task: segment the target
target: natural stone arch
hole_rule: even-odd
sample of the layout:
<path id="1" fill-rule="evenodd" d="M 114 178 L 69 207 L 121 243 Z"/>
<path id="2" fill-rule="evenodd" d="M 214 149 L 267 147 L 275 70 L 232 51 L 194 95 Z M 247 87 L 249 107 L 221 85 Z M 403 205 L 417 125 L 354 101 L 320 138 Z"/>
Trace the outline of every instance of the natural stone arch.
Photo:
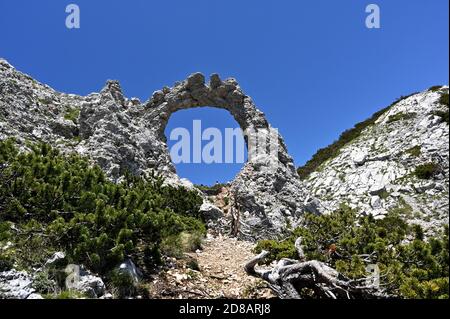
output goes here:
<path id="1" fill-rule="evenodd" d="M 246 135 L 246 139 L 249 155 L 248 161 L 232 183 L 231 188 L 235 207 L 232 231 L 243 237 L 250 238 L 269 237 L 284 230 L 288 224 L 295 225 L 305 208 L 302 188 L 292 159 L 288 154 L 283 138 L 276 132 L 270 143 L 277 143 L 277 152 L 263 155 L 256 158 L 250 157 L 254 147 L 252 143 L 248 144 L 248 140 L 253 138 L 250 134 L 265 132 L 270 135 L 272 128 L 261 111 L 256 107 L 251 98 L 244 93 L 235 79 L 228 79 L 223 82 L 217 74 L 212 75 L 208 84 L 205 83 L 205 78 L 200 72 L 190 76 L 187 80 L 175 84 L 173 88 L 166 87 L 154 93 L 152 97 L 146 104 L 146 112 L 145 117 L 160 141 L 165 140 L 164 131 L 171 115 L 177 111 L 191 108 L 209 106 L 220 108 L 229 111 Z M 160 165 L 164 166 L 162 171 L 176 174 L 166 145 L 159 157 Z"/>
<path id="2" fill-rule="evenodd" d="M 214 107 L 227 110 L 237 122 L 244 133 L 253 131 L 270 130 L 270 126 L 263 113 L 256 108 L 251 98 L 245 95 L 234 78 L 222 82 L 217 74 L 212 75 L 208 86 L 205 83 L 205 78 L 201 73 L 197 73 L 190 76 L 186 81 L 177 83 L 173 88 L 165 88 L 155 92 L 150 100 L 145 104 L 149 110 L 147 116 L 151 126 L 158 136 L 159 140 L 165 140 L 165 136 L 164 132 L 171 115 L 180 110 L 201 107 Z M 285 165 L 295 174 L 295 167 L 290 157 L 287 153 L 286 147 L 281 136 L 277 136 L 277 143 L 279 143 L 279 151 L 276 155 L 276 160 Z M 245 141 L 249 149 L 248 137 Z"/>
<path id="3" fill-rule="evenodd" d="M 27 76 L 18 72 L 5 61 L 0 60 L 0 73 L 12 78 L 21 80 L 24 94 L 18 96 L 8 83 L 3 91 L 6 101 L 10 100 L 18 101 L 17 106 L 27 113 L 33 105 L 41 105 L 44 100 L 46 110 L 52 108 L 55 112 L 46 112 L 45 116 L 36 116 L 33 127 L 14 121 L 15 127 L 7 128 L 11 134 L 21 129 L 25 132 L 21 136 L 60 145 L 63 152 L 75 152 L 88 157 L 102 168 L 112 181 L 120 181 L 126 171 L 139 175 L 145 175 L 155 171 L 166 178 L 166 182 L 184 185 L 176 174 L 165 140 L 164 129 L 172 113 L 178 110 L 203 106 L 213 106 L 227 109 L 243 129 L 261 133 L 269 132 L 271 127 L 264 115 L 254 104 L 251 98 L 244 94 L 235 79 L 222 80 L 214 74 L 207 85 L 203 75 L 196 73 L 171 88 L 167 87 L 155 92 L 150 100 L 144 103 L 135 98 L 127 99 L 123 94 L 118 81 L 108 81 L 100 93 L 93 93 L 87 96 L 60 93 L 45 85 L 38 83 Z M 252 149 L 248 146 L 249 160 L 231 184 L 231 200 L 235 205 L 236 209 L 229 224 L 236 235 L 250 239 L 274 237 L 286 230 L 287 226 L 295 227 L 304 211 L 318 212 L 320 208 L 316 200 L 306 197 L 294 165 L 281 136 L 277 133 L 272 142 L 276 141 L 279 151 L 262 156 L 251 157 Z M 75 122 L 64 119 L 64 111 L 70 109 L 80 110 L 79 118 Z M 37 87 L 40 95 L 35 95 Z"/>
<path id="4" fill-rule="evenodd" d="M 172 88 L 166 87 L 155 92 L 149 101 L 142 103 L 136 99 L 126 99 L 123 95 L 118 82 L 110 80 L 100 93 L 81 98 L 81 108 L 79 129 L 83 142 L 78 146 L 81 153 L 89 154 L 107 173 L 112 179 L 119 179 L 124 169 L 136 174 L 150 174 L 153 170 L 165 177 L 167 183 L 182 185 L 192 187 L 178 177 L 170 156 L 164 131 L 172 113 L 180 110 L 205 106 L 211 106 L 228 110 L 247 135 L 248 140 L 252 140 L 252 133 L 269 134 L 272 128 L 261 111 L 255 105 L 250 97 L 244 93 L 235 79 L 221 80 L 218 75 L 212 75 L 207 85 L 203 74 L 195 73 L 182 82 L 176 83 Z M 235 235 L 248 239 L 256 239 L 273 237 L 285 231 L 288 225 L 294 228 L 305 210 L 317 212 L 319 204 L 314 199 L 306 198 L 302 183 L 299 179 L 292 159 L 288 153 L 282 137 L 277 131 L 270 140 L 269 149 L 275 142 L 279 150 L 261 156 L 253 157 L 252 145 L 248 145 L 249 159 L 231 184 L 231 200 L 234 204 L 235 209 L 228 224 Z"/>
<path id="5" fill-rule="evenodd" d="M 203 194 L 217 194 L 217 185 L 228 185 L 242 169 L 248 160 L 248 140 L 241 128 L 229 111 L 223 108 L 208 105 L 186 109 L 179 110 L 171 114 L 167 125 L 164 130 L 164 136 L 170 156 L 178 177 L 195 185 L 202 185 Z M 214 186 L 214 190 L 205 191 L 206 185 Z M 198 166 L 192 164 L 205 164 Z"/>

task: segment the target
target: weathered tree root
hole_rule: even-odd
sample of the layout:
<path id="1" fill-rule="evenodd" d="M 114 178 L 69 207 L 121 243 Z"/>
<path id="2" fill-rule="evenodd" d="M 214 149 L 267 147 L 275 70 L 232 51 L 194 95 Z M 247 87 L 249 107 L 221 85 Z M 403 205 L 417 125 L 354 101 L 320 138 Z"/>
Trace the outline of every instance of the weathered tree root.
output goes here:
<path id="1" fill-rule="evenodd" d="M 354 299 L 389 298 L 379 287 L 368 284 L 366 278 L 358 280 L 350 280 L 323 262 L 314 260 L 306 262 L 301 243 L 301 237 L 294 243 L 300 260 L 282 258 L 273 269 L 267 269 L 257 268 L 258 263 L 262 261 L 268 256 L 269 252 L 265 251 L 256 256 L 245 265 L 245 271 L 252 276 L 261 278 L 269 283 L 272 290 L 282 299 L 302 299 L 302 290 L 308 288 L 314 293 L 314 297 L 330 299 Z"/>

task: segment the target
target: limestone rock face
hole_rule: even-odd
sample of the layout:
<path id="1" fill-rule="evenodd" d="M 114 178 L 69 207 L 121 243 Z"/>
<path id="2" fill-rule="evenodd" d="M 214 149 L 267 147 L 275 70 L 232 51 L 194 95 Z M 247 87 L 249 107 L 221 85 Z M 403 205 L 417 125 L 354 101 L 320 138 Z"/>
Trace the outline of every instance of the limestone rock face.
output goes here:
<path id="1" fill-rule="evenodd" d="M 449 204 L 449 125 L 437 114 L 448 111 L 448 107 L 440 103 L 440 98 L 443 93 L 448 91 L 448 87 L 443 87 L 438 90 L 431 90 L 413 95 L 393 105 L 372 125 L 366 128 L 359 137 L 344 146 L 336 157 L 322 164 L 305 182 L 306 187 L 312 195 L 319 199 L 325 211 L 335 210 L 344 202 L 364 214 L 369 214 L 381 219 L 389 210 L 399 207 L 403 209 L 406 219 L 411 223 L 421 225 L 431 235 L 435 229 L 441 229 L 442 224 L 448 224 Z M 415 173 L 417 166 L 433 162 L 437 172 L 429 179 L 419 179 Z"/>
<path id="2" fill-rule="evenodd" d="M 303 203 L 306 197 L 302 184 L 298 177 L 293 161 L 288 153 L 282 137 L 270 125 L 263 114 L 243 91 L 235 79 L 221 80 L 218 75 L 212 75 L 209 82 L 205 84 L 205 77 L 199 73 L 194 74 L 170 88 L 166 87 L 153 93 L 152 97 L 144 103 L 135 98 L 125 98 L 117 81 L 108 81 L 100 93 L 93 93 L 87 96 L 60 93 L 17 71 L 6 60 L 0 60 L 0 139 L 15 137 L 20 141 L 45 141 L 65 152 L 77 152 L 90 158 L 102 168 L 112 180 L 118 181 L 126 170 L 136 174 L 148 174 L 153 171 L 165 177 L 167 183 L 189 187 L 193 184 L 179 178 L 171 161 L 164 130 L 172 113 L 184 109 L 206 106 L 221 108 L 229 111 L 244 132 L 249 153 L 249 160 L 231 184 L 233 200 L 239 207 L 239 235 L 251 239 L 271 237 L 283 231 L 287 224 L 296 225 L 306 208 Z"/>
<path id="3" fill-rule="evenodd" d="M 11 271 L 0 272 L 0 299 L 28 299 L 31 295 L 31 299 L 36 299 L 38 295 L 34 294 L 35 290 L 32 286 L 33 282 L 33 277 L 30 275 L 28 273 L 14 270 L 9 270 Z"/>
<path id="4" fill-rule="evenodd" d="M 74 277 L 74 280 L 66 280 L 66 289 L 70 290 L 74 290 L 79 292 L 85 295 L 90 298 L 99 298 L 105 294 L 106 286 L 101 278 L 92 274 L 82 266 L 75 265 L 79 270 L 76 277 Z"/>
<path id="5" fill-rule="evenodd" d="M 208 203 L 203 203 L 200 208 L 200 214 L 201 214 L 205 221 L 216 221 L 221 218 L 222 218 L 224 214 L 222 210 L 216 206 L 212 204 Z"/>

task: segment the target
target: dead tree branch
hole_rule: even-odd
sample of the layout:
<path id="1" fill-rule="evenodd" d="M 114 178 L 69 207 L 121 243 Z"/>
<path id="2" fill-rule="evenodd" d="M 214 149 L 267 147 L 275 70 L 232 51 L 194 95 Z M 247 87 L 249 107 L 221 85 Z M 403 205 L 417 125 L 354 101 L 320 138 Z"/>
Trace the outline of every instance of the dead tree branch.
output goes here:
<path id="1" fill-rule="evenodd" d="M 301 243 L 301 237 L 294 243 L 299 256 L 299 260 L 286 259 L 284 258 L 279 261 L 274 268 L 270 269 L 258 267 L 270 253 L 265 250 L 248 262 L 245 266 L 245 270 L 249 275 L 260 278 L 266 281 L 274 292 L 282 299 L 301 299 L 305 289 L 309 289 L 317 298 L 338 299 L 355 299 L 388 298 L 389 296 L 383 293 L 380 287 L 370 285 L 365 279 L 353 280 L 346 277 L 325 263 L 316 260 L 306 261 L 305 255 Z"/>

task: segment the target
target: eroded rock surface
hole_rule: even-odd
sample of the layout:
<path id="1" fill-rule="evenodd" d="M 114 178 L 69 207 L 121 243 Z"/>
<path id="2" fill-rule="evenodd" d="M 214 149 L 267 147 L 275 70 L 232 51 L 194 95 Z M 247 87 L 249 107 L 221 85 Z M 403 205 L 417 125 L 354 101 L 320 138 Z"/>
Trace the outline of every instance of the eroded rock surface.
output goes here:
<path id="1" fill-rule="evenodd" d="M 35 290 L 32 286 L 33 282 L 33 277 L 27 273 L 23 271 L 10 270 L 8 271 L 0 272 L 0 299 L 37 299 L 38 294 L 34 294 Z"/>
<path id="2" fill-rule="evenodd" d="M 16 70 L 4 60 L 0 60 L 0 139 L 15 137 L 20 141 L 45 141 L 59 148 L 64 152 L 77 152 L 90 158 L 96 163 L 114 180 L 119 180 L 126 170 L 134 174 L 149 174 L 153 171 L 164 176 L 169 183 L 192 187 L 190 183 L 179 178 L 171 161 L 164 131 L 171 115 L 178 110 L 206 106 L 216 107 L 228 110 L 246 134 L 250 159 L 232 183 L 231 192 L 236 208 L 233 221 L 240 237 L 251 239 L 271 237 L 282 232 L 287 224 L 294 226 L 307 208 L 303 203 L 306 198 L 292 159 L 288 153 L 282 137 L 270 126 L 264 115 L 243 91 L 234 79 L 221 80 L 218 75 L 212 75 L 209 82 L 205 84 L 205 77 L 199 73 L 193 74 L 183 81 L 155 92 L 149 100 L 143 103 L 135 98 L 125 98 L 117 81 L 108 81 L 100 93 L 93 93 L 87 96 L 60 93 Z M 264 145 L 254 142 L 256 136 L 263 136 Z M 253 144 L 259 151 L 254 152 Z M 265 153 L 260 149 L 271 150 Z"/>
<path id="3" fill-rule="evenodd" d="M 360 136 L 342 148 L 338 156 L 326 162 L 306 180 L 306 187 L 312 195 L 319 199 L 326 211 L 335 210 L 343 203 L 357 209 L 360 213 L 373 215 L 377 218 L 383 218 L 390 210 L 399 208 L 408 222 L 421 225 L 426 231 L 432 232 L 448 222 L 449 208 L 449 126 L 439 114 L 448 111 L 448 107 L 440 102 L 441 95 L 448 91 L 448 86 L 435 90 L 430 90 L 416 94 L 402 100 L 391 107 L 372 125 L 365 129 Z M 432 164 L 435 168 L 434 174 L 427 179 L 421 179 L 415 173 L 418 167 L 425 164 Z"/>

